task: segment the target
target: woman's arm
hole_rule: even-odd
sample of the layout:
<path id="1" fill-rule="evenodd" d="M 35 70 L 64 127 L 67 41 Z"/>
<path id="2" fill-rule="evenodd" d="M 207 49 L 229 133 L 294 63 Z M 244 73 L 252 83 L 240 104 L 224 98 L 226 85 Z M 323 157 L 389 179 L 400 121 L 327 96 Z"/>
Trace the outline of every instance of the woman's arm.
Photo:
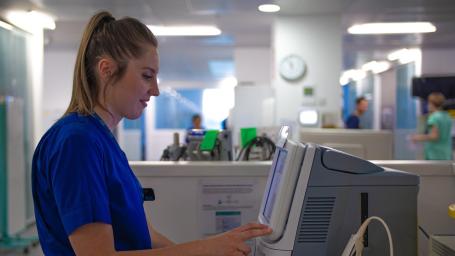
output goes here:
<path id="1" fill-rule="evenodd" d="M 251 250 L 245 241 L 253 238 L 270 234 L 273 231 L 265 225 L 252 223 L 244 225 L 230 231 L 202 240 L 198 240 L 190 242 L 158 249 L 117 252 L 115 250 L 112 226 L 104 223 L 91 223 L 80 227 L 73 232 L 69 237 L 71 245 L 76 255 L 81 256 L 90 256 L 94 255 L 99 256 L 179 256 L 183 255 L 188 256 L 244 256 L 249 254 Z"/>
<path id="2" fill-rule="evenodd" d="M 173 242 L 165 236 L 158 232 L 152 225 L 150 220 L 147 220 L 149 232 L 152 240 L 152 244 L 153 248 L 162 248 L 175 245 L 175 243 Z"/>
<path id="3" fill-rule="evenodd" d="M 412 136 L 412 140 L 415 141 L 434 141 L 439 139 L 439 131 L 437 126 L 435 125 L 434 124 L 431 128 L 430 132 L 427 134 L 417 134 Z"/>

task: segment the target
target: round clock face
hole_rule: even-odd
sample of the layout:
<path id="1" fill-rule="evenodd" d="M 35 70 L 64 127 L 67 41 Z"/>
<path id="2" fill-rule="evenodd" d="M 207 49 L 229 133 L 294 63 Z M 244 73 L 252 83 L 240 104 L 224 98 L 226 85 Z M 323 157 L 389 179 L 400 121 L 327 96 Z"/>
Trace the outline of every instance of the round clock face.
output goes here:
<path id="1" fill-rule="evenodd" d="M 289 55 L 282 60 L 280 64 L 279 69 L 280 74 L 284 79 L 293 81 L 298 79 L 302 77 L 304 74 L 306 70 L 306 65 L 303 59 L 300 57 L 296 55 Z"/>

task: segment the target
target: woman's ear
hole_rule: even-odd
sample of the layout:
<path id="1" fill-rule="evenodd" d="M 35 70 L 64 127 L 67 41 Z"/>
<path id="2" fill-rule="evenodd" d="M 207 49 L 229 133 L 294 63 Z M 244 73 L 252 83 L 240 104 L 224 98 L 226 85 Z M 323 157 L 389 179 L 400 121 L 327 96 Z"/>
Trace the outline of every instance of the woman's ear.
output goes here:
<path id="1" fill-rule="evenodd" d="M 97 70 L 101 81 L 106 82 L 108 82 L 112 77 L 112 76 L 115 72 L 116 68 L 116 64 L 113 59 L 105 57 L 104 57 L 100 59 L 97 66 Z"/>

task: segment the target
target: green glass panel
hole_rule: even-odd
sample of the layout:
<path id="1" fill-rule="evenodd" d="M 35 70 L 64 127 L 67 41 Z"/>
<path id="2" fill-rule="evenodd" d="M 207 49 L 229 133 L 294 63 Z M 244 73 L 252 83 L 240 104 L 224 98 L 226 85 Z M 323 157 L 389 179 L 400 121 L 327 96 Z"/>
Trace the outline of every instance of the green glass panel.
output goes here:
<path id="1" fill-rule="evenodd" d="M 214 149 L 216 142 L 217 137 L 219 132 L 218 130 L 207 130 L 205 133 L 204 137 L 200 145 L 200 150 L 203 151 L 211 151 Z"/>
<path id="2" fill-rule="evenodd" d="M 241 141 L 242 147 L 245 147 L 249 142 L 255 138 L 256 138 L 257 134 L 257 129 L 255 128 L 241 128 L 240 133 L 241 131 Z"/>
<path id="3" fill-rule="evenodd" d="M 7 187 L 6 180 L 7 180 L 6 173 L 7 175 L 6 169 L 7 167 L 6 158 L 7 160 L 6 153 L 6 105 L 4 99 L 0 95 L 0 231 L 1 237 L 7 237 L 7 208 L 6 210 L 7 202 Z"/>
<path id="4" fill-rule="evenodd" d="M 23 114 L 24 132 L 24 143 L 23 147 L 25 158 L 26 174 L 25 181 L 27 185 L 24 189 L 26 190 L 26 213 L 27 219 L 33 219 L 33 202 L 31 194 L 31 184 L 30 180 L 31 170 L 31 158 L 33 151 L 32 141 L 33 129 L 33 107 L 31 103 L 32 92 L 31 73 L 30 65 L 27 64 L 30 59 L 30 52 L 27 50 L 33 36 L 25 32 L 17 29 L 7 30 L 0 27 L 0 98 L 4 98 L 9 95 L 24 102 Z M 6 106 L 4 101 L 1 102 L 0 131 L 0 231 L 3 238 L 14 234 L 7 234 L 7 217 L 7 201 L 8 197 L 7 192 L 7 165 L 6 161 L 7 157 L 6 152 L 7 134 L 6 129 L 7 125 L 6 120 Z"/>

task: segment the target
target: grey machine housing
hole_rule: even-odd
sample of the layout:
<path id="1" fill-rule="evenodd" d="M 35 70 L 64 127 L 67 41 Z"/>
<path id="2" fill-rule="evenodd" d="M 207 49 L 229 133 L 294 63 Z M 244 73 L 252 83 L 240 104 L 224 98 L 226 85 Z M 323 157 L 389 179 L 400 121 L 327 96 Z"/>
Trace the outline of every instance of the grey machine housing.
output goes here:
<path id="1" fill-rule="evenodd" d="M 255 255 L 309 255 L 313 256 L 322 255 L 338 256 L 342 253 L 351 235 L 355 234 L 363 221 L 372 216 L 381 217 L 388 225 L 391 231 L 395 255 L 406 256 L 417 255 L 417 199 L 419 179 L 417 175 L 395 170 L 380 167 L 370 162 L 336 150 L 314 144 L 301 144 L 305 147 L 303 160 L 301 166 L 311 166 L 310 170 L 301 167 L 301 172 L 310 171 L 306 187 L 298 184 L 305 181 L 301 177 L 297 183 L 283 234 L 280 239 L 272 242 L 262 238 L 257 239 Z M 389 246 L 386 231 L 380 223 L 373 221 L 368 228 L 365 237 L 363 256 L 383 256 L 388 255 Z M 304 200 L 298 199 L 297 194 L 304 195 Z M 300 216 L 292 221 L 292 216 Z"/>

